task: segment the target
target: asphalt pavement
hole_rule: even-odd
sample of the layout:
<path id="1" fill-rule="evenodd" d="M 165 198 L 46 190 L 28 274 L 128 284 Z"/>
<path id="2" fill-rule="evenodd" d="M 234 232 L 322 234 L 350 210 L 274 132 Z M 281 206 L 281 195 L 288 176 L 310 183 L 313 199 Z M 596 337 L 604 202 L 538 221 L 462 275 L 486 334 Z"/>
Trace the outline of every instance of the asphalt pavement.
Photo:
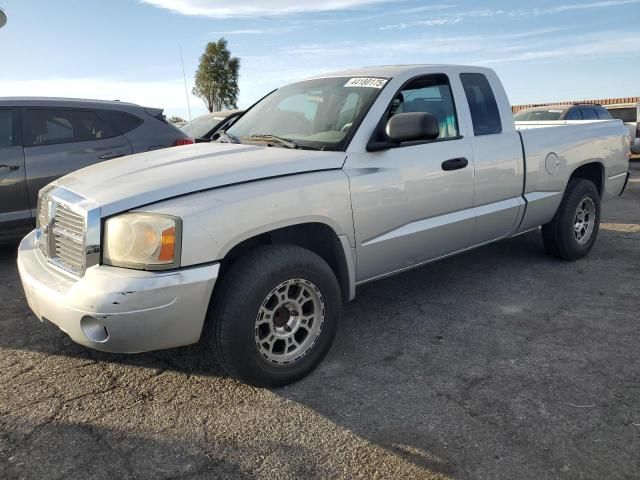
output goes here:
<path id="1" fill-rule="evenodd" d="M 162 478 L 333 479 L 631 479 L 640 477 L 640 162 L 633 162 L 634 177 L 625 195 L 604 205 L 603 226 L 590 257 L 572 264 L 546 257 L 537 231 L 362 287 L 355 302 L 347 306 L 341 330 L 329 356 L 311 376 L 287 388 L 268 390 L 245 386 L 223 376 L 202 345 L 138 355 L 114 355 L 95 352 L 75 344 L 54 327 L 41 324 L 28 310 L 15 265 L 15 244 L 0 250 L 0 479 L 158 479 Z"/>

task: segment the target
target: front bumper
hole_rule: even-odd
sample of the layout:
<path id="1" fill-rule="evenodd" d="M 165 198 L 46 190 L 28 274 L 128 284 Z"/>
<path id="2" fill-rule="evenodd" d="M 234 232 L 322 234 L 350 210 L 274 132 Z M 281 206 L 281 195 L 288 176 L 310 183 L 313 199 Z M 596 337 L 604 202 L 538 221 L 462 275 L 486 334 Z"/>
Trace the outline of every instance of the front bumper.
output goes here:
<path id="1" fill-rule="evenodd" d="M 199 340 L 213 288 L 218 276 L 219 264 L 190 268 L 169 272 L 150 272 L 100 265 L 89 268 L 81 279 L 73 279 L 55 270 L 45 259 L 35 244 L 35 234 L 32 232 L 21 241 L 18 252 L 18 269 L 29 306 L 40 320 L 47 320 L 55 324 L 77 343 L 99 350 L 111 352 L 131 353 L 175 347 L 195 343 Z"/>

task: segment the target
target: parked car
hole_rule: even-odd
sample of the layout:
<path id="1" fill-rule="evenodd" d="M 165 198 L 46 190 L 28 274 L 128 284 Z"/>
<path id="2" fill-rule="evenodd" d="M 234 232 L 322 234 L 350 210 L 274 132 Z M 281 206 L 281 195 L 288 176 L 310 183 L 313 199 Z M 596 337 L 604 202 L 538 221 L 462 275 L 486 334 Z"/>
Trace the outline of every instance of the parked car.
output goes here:
<path id="1" fill-rule="evenodd" d="M 22 236 L 34 226 L 38 190 L 60 176 L 95 163 L 135 153 L 167 147 L 187 142 L 183 133 L 166 122 L 162 109 L 145 107 L 123 102 L 52 98 L 0 98 L 0 240 Z"/>
<path id="2" fill-rule="evenodd" d="M 607 109 L 597 104 L 575 104 L 571 105 L 560 105 L 533 107 L 517 112 L 514 116 L 514 121 L 556 121 L 561 120 L 565 121 L 574 120 L 609 120 L 612 118 Z"/>
<path id="3" fill-rule="evenodd" d="M 635 155 L 640 155 L 640 124 L 639 120 L 640 116 L 640 103 L 635 103 L 633 104 L 607 105 L 606 107 L 610 114 L 615 119 L 622 120 L 627 127 L 631 136 L 631 152 Z"/>
<path id="4" fill-rule="evenodd" d="M 231 126 L 234 122 L 245 111 L 241 110 L 228 110 L 218 112 L 208 113 L 200 116 L 180 127 L 183 132 L 189 137 L 194 139 L 196 143 L 209 142 L 214 138 L 216 133 Z"/>
<path id="5" fill-rule="evenodd" d="M 336 335 L 343 302 L 355 298 L 356 286 L 542 226 L 542 242 L 551 256 L 574 261 L 588 254 L 598 235 L 601 201 L 622 194 L 628 178 L 628 132 L 618 120 L 553 125 L 515 126 L 507 97 L 496 73 L 483 67 L 433 66 L 391 66 L 349 70 L 316 77 L 280 88 L 245 113 L 218 142 L 148 153 L 95 165 L 57 180 L 40 191 L 38 227 L 19 244 L 18 267 L 28 303 L 38 318 L 55 323 L 77 343 L 99 350 L 130 353 L 193 344 L 202 337 L 228 373 L 254 385 L 284 385 L 310 372 L 326 355 Z"/>

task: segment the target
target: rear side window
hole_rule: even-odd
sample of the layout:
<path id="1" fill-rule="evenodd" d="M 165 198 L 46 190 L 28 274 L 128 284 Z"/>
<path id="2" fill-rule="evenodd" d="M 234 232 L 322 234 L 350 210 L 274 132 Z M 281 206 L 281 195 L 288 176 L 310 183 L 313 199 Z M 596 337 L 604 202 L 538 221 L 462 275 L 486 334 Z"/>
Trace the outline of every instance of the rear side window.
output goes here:
<path id="1" fill-rule="evenodd" d="M 608 110 L 612 118 L 621 120 L 628 123 L 637 122 L 638 118 L 637 107 L 629 107 L 627 108 L 611 108 Z"/>
<path id="2" fill-rule="evenodd" d="M 596 111 L 592 108 L 581 108 L 583 119 L 584 120 L 597 120 L 598 118 Z"/>
<path id="3" fill-rule="evenodd" d="M 608 110 L 603 107 L 597 107 L 595 108 L 598 118 L 601 120 L 609 120 L 612 118 L 608 111 Z"/>
<path id="4" fill-rule="evenodd" d="M 108 122 L 114 131 L 121 135 L 128 133 L 144 123 L 142 119 L 134 115 L 124 112 L 109 110 L 98 110 L 97 112 L 101 118 Z"/>
<path id="5" fill-rule="evenodd" d="M 110 138 L 117 135 L 113 129 L 92 110 L 52 109 L 25 109 L 24 114 L 24 126 L 25 146 L 35 146 L 96 140 Z"/>
<path id="6" fill-rule="evenodd" d="M 0 148 L 10 147 L 14 145 L 14 135 L 13 128 L 14 118 L 14 114 L 13 110 L 0 110 Z"/>
<path id="7" fill-rule="evenodd" d="M 567 113 L 564 119 L 565 120 L 582 120 L 582 116 L 581 112 L 579 108 L 571 108 Z"/>
<path id="8" fill-rule="evenodd" d="M 465 73 L 460 75 L 470 110 L 474 129 L 474 135 L 478 136 L 482 135 L 497 134 L 502 132 L 501 120 L 496 100 L 490 85 L 485 75 L 477 73 Z"/>

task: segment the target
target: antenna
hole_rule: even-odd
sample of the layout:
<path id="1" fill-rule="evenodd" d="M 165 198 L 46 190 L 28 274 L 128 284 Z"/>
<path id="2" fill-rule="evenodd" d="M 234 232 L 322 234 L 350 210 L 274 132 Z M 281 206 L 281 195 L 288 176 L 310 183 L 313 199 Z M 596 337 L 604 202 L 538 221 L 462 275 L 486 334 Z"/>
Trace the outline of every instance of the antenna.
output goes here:
<path id="1" fill-rule="evenodd" d="M 192 121 L 192 117 L 190 107 L 187 84 L 182 51 L 182 47 L 180 45 L 179 48 L 182 67 L 184 84 L 186 100 L 188 109 L 189 116 L 189 120 Z"/>

